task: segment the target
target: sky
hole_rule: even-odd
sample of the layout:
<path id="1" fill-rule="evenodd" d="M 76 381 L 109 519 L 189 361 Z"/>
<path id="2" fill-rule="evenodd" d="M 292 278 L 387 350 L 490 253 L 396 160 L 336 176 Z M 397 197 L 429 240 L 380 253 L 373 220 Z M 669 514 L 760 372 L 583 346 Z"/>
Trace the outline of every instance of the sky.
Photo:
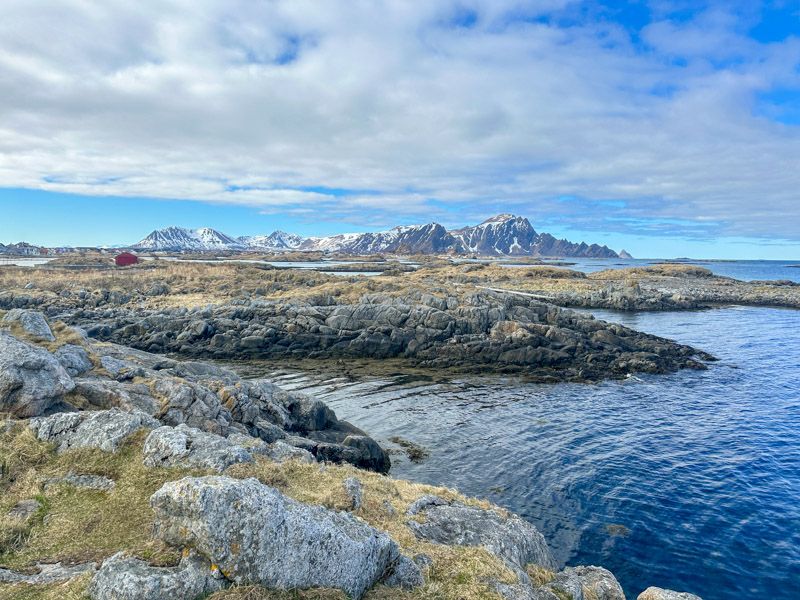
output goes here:
<path id="1" fill-rule="evenodd" d="M 163 226 L 213 227 L 232 235 L 265 234 L 279 228 L 304 235 L 322 235 L 436 221 L 450 227 L 474 224 L 502 211 L 527 216 L 537 231 L 627 250 L 636 256 L 800 259 L 800 1 L 637 0 L 625 2 L 552 0 L 192 0 L 152 1 L 81 0 L 4 0 L 0 9 L 0 242 L 26 241 L 47 245 L 131 244 Z"/>

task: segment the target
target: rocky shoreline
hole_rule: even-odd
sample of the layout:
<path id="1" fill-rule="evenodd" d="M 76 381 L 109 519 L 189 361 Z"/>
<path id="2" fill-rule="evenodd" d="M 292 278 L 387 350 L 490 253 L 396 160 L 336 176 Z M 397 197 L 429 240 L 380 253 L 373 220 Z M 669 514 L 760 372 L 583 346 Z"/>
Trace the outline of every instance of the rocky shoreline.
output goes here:
<path id="1" fill-rule="evenodd" d="M 339 420 L 322 402 L 259 380 L 248 380 L 206 362 L 181 361 L 89 338 L 82 330 L 48 322 L 40 312 L 18 311 L 5 314 L 0 331 L 0 410 L 8 416 L 0 429 L 3 470 L 0 479 L 0 597 L 61 597 L 63 584 L 79 597 L 114 599 L 237 598 L 238 589 L 284 590 L 303 589 L 333 590 L 326 598 L 495 598 L 549 600 L 624 600 L 625 594 L 612 574 L 601 567 L 556 565 L 541 534 L 533 526 L 497 507 L 444 490 L 388 479 L 389 458 L 376 442 L 350 424 Z M 138 519 L 153 522 L 148 534 L 137 528 L 115 549 L 112 530 L 96 532 L 99 517 L 85 514 L 86 523 L 63 522 L 70 503 L 94 502 L 101 514 L 111 512 L 110 527 L 115 528 L 134 511 Z M 107 549 L 81 548 L 82 540 L 67 534 L 71 552 L 31 550 L 50 536 L 59 538 L 58 524 L 83 527 L 83 536 L 100 535 Z M 698 597 L 649 587 L 638 600 L 694 600 Z M 126 493 L 143 497 L 115 517 L 112 509 Z M 131 483 L 132 474 L 149 479 L 152 494 Z M 153 547 L 168 558 L 153 562 Z"/>
<path id="2" fill-rule="evenodd" d="M 332 296 L 301 300 L 234 300 L 213 306 L 150 309 L 137 303 L 131 297 L 105 291 L 40 297 L 23 294 L 5 294 L 0 297 L 0 308 L 16 311 L 34 307 L 49 316 L 85 328 L 90 337 L 156 353 L 171 353 L 185 357 L 208 359 L 402 359 L 410 366 L 480 372 L 520 373 L 537 381 L 597 381 L 609 378 L 623 378 L 633 373 L 666 373 L 685 368 L 701 369 L 714 357 L 693 348 L 609 323 L 520 294 L 480 290 L 469 293 L 421 292 L 414 290 L 402 295 L 364 294 L 356 301 L 343 301 Z"/>

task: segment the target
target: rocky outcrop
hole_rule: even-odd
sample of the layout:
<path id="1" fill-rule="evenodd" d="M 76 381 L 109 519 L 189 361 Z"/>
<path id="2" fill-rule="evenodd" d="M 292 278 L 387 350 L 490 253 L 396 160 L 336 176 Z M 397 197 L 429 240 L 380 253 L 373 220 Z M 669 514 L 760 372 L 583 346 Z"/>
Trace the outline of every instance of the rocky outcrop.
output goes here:
<path id="1" fill-rule="evenodd" d="M 526 566 L 531 563 L 550 569 L 555 568 L 555 562 L 541 533 L 532 525 L 513 514 L 502 516 L 498 512 L 458 503 L 449 503 L 435 496 L 426 496 L 422 502 L 415 503 L 411 508 L 413 514 L 423 516 L 423 521 L 408 520 L 408 526 L 418 538 L 441 544 L 454 545 L 477 546 L 483 547 L 500 558 L 523 579 L 527 579 L 525 572 Z"/>
<path id="2" fill-rule="evenodd" d="M 66 393 L 74 389 L 74 382 L 55 357 L 44 349 L 22 341 L 0 329 L 0 411 L 9 413 L 13 416 L 20 418 L 39 416 L 61 401 Z"/>
<path id="3" fill-rule="evenodd" d="M 105 411 L 58 413 L 50 416 L 31 419 L 29 425 L 39 440 L 55 444 L 59 452 L 81 448 L 94 448 L 107 452 L 115 452 L 126 439 L 141 428 L 153 428 L 159 425 L 158 421 L 141 412 L 126 412 L 115 408 Z"/>
<path id="4" fill-rule="evenodd" d="M 191 357 L 229 359 L 252 358 L 302 358 L 325 359 L 368 358 L 402 358 L 410 364 L 432 368 L 447 368 L 471 371 L 520 372 L 540 381 L 594 381 L 611 377 L 623 377 L 634 371 L 660 373 L 685 368 L 703 368 L 702 360 L 710 357 L 692 348 L 557 307 L 528 296 L 487 290 L 459 296 L 411 292 L 403 296 L 368 294 L 355 303 L 337 304 L 332 298 L 313 304 L 298 302 L 234 301 L 226 305 L 192 311 L 177 309 L 155 312 L 132 311 L 126 308 L 78 311 L 70 320 L 86 326 L 90 335 L 102 340 L 120 342 L 155 353 L 172 352 Z M 248 396 L 248 390 L 237 395 Z"/>
<path id="5" fill-rule="evenodd" d="M 684 592 L 677 592 L 656 587 L 649 587 L 638 596 L 637 600 L 703 600 L 698 596 Z"/>
<path id="6" fill-rule="evenodd" d="M 181 547 L 192 547 L 219 567 L 224 577 L 236 583 L 256 583 L 269 588 L 286 589 L 321 587 L 341 589 L 357 600 L 375 583 L 388 574 L 400 560 L 399 547 L 388 536 L 348 514 L 299 503 L 253 479 L 240 480 L 218 477 L 188 478 L 166 484 L 150 498 L 155 514 L 154 535 L 169 544 Z"/>
<path id="7" fill-rule="evenodd" d="M 118 553 L 105 560 L 90 584 L 89 595 L 93 600 L 192 600 L 206 596 L 225 587 L 227 583 L 220 573 L 206 560 L 194 553 L 190 553 L 182 559 L 178 567 L 154 567 L 141 560 Z"/>

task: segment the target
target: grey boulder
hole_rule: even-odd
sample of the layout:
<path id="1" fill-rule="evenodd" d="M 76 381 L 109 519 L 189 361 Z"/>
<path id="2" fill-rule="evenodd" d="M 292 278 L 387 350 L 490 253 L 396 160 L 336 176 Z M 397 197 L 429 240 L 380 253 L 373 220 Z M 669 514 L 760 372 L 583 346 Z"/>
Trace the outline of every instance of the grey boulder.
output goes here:
<path id="1" fill-rule="evenodd" d="M 163 426 L 151 431 L 145 441 L 143 448 L 144 464 L 149 467 L 167 467 L 178 466 L 206 468 L 221 472 L 233 464 L 253 461 L 253 455 L 242 447 L 235 444 L 223 437 L 181 424 L 176 427 Z"/>
<path id="2" fill-rule="evenodd" d="M 68 374 L 54 356 L 42 348 L 19 340 L 6 332 L 0 330 L 0 410 L 19 418 L 35 417 L 41 415 L 54 405 L 62 400 L 64 395 L 74 389 L 74 383 Z"/>
<path id="3" fill-rule="evenodd" d="M 652 586 L 646 589 L 638 596 L 637 600 L 702 600 L 699 596 L 685 592 L 678 592 Z"/>
<path id="4" fill-rule="evenodd" d="M 227 583 L 208 561 L 193 553 L 183 558 L 177 567 L 154 567 L 143 561 L 117 553 L 104 561 L 89 586 L 89 596 L 95 600 L 192 600 L 208 595 L 225 587 Z"/>
<path id="5" fill-rule="evenodd" d="M 555 568 L 555 562 L 541 533 L 533 526 L 516 515 L 502 516 L 493 510 L 488 510 L 458 503 L 442 504 L 440 498 L 433 496 L 424 498 L 424 505 L 411 507 L 424 517 L 424 522 L 408 521 L 408 526 L 418 538 L 441 544 L 483 547 L 500 558 L 523 579 L 527 579 L 524 568 L 531 563 L 550 569 Z"/>
<path id="6" fill-rule="evenodd" d="M 72 344 L 66 344 L 57 349 L 54 353 L 54 356 L 71 377 L 79 376 L 92 369 L 93 365 L 86 350 L 80 346 Z"/>
<path id="7" fill-rule="evenodd" d="M 200 478 L 187 478 L 167 483 L 150 498 L 155 514 L 154 535 L 169 544 L 180 547 L 192 547 L 216 564 L 228 579 L 238 584 L 258 584 L 268 588 L 285 589 L 323 587 L 340 589 L 357 600 L 374 584 L 393 571 L 401 558 L 397 544 L 385 533 L 377 530 L 348 513 L 332 511 L 323 507 L 302 504 L 253 479 L 237 480 L 219 475 Z"/>
<path id="8" fill-rule="evenodd" d="M 116 408 L 105 411 L 58 413 L 47 417 L 31 419 L 29 425 L 39 440 L 56 444 L 58 452 L 81 448 L 96 448 L 106 452 L 115 452 L 123 441 L 141 428 L 153 428 L 159 425 L 158 421 L 140 411 L 126 412 Z"/>
<path id="9" fill-rule="evenodd" d="M 56 339 L 51 330 L 43 314 L 37 311 L 21 309 L 12 309 L 5 314 L 2 320 L 9 323 L 18 322 L 23 330 L 35 339 L 52 342 Z"/>

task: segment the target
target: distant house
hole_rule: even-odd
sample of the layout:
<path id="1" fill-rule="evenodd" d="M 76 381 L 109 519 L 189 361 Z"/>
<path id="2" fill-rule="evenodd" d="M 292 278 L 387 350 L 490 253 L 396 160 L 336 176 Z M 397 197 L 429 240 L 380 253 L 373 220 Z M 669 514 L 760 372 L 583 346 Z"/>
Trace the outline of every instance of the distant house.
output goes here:
<path id="1" fill-rule="evenodd" d="M 122 252 L 115 257 L 115 265 L 122 267 L 136 264 L 140 261 L 137 256 L 131 253 L 127 252 Z"/>

